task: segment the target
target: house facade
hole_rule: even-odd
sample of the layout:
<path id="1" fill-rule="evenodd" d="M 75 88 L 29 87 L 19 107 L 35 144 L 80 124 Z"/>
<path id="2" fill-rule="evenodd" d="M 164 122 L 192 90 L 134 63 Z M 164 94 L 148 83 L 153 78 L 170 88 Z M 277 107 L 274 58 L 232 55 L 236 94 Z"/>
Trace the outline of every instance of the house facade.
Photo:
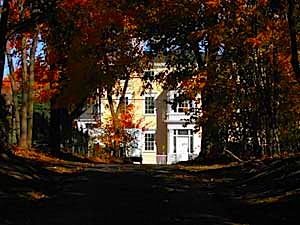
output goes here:
<path id="1" fill-rule="evenodd" d="M 194 133 L 192 124 L 185 126 L 185 121 L 184 120 L 189 118 L 185 113 L 185 109 L 189 107 L 190 102 L 184 102 L 178 105 L 176 109 L 172 109 L 170 104 L 166 103 L 173 99 L 175 92 L 163 90 L 159 84 L 152 84 L 150 88 L 144 90 L 141 76 L 145 76 L 150 79 L 154 74 L 165 68 L 158 65 L 154 69 L 145 71 L 142 75 L 135 74 L 129 81 L 125 96 L 125 105 L 132 104 L 134 108 L 134 120 L 141 121 L 141 125 L 145 129 L 141 130 L 142 134 L 139 139 L 143 164 L 172 164 L 181 161 L 187 161 L 196 157 L 199 153 L 201 149 L 201 133 Z M 96 109 L 98 113 L 98 118 L 103 126 L 111 118 L 107 97 L 103 96 L 97 100 L 98 102 Z M 94 114 L 90 108 L 78 121 L 78 123 L 85 127 L 89 117 Z M 118 103 L 118 98 L 117 95 L 114 99 L 116 106 Z"/>

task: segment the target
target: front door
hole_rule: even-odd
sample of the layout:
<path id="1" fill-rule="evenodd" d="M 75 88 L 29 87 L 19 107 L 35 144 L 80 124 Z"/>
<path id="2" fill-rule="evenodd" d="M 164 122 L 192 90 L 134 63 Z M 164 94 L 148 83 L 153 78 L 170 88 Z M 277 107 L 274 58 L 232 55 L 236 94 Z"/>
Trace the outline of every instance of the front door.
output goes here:
<path id="1" fill-rule="evenodd" d="M 188 161 L 188 156 L 189 142 L 189 138 L 187 137 L 176 137 L 176 145 L 177 155 L 177 159 L 178 163 L 180 161 Z"/>

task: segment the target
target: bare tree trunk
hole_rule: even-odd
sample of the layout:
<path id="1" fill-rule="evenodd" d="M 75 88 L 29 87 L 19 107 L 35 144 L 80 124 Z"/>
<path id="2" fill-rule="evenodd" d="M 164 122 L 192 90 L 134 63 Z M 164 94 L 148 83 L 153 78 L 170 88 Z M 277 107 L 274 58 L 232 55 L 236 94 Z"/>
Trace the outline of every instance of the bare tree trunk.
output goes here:
<path id="1" fill-rule="evenodd" d="M 112 89 L 108 89 L 107 92 L 107 97 L 109 105 L 109 108 L 111 113 L 113 124 L 114 129 L 115 131 L 118 127 L 118 123 L 117 119 L 118 121 L 117 115 L 112 97 L 111 90 Z"/>
<path id="2" fill-rule="evenodd" d="M 118 152 L 119 146 L 118 140 L 119 132 L 119 119 L 115 109 L 114 102 L 112 98 L 112 96 L 111 89 L 108 89 L 107 92 L 107 97 L 109 105 L 109 108 L 111 113 L 113 125 L 114 135 L 114 142 L 112 144 L 114 149 Z"/>
<path id="3" fill-rule="evenodd" d="M 12 94 L 12 136 L 13 144 L 18 144 L 20 139 L 20 117 L 18 104 L 17 97 L 17 90 L 15 76 L 15 69 L 13 63 L 12 57 L 9 49 L 7 45 L 7 58 L 9 70 L 9 76 L 11 84 Z"/>
<path id="4" fill-rule="evenodd" d="M 61 134 L 60 123 L 61 125 L 60 116 L 60 109 L 57 108 L 56 103 L 56 97 L 58 96 L 54 96 L 50 101 L 50 121 L 49 140 L 49 148 L 52 153 L 52 154 L 57 155 L 59 154 L 61 141 Z"/>
<path id="5" fill-rule="evenodd" d="M 27 137 L 28 139 L 27 126 L 27 114 L 28 94 L 28 80 L 27 61 L 27 39 L 24 35 L 22 38 L 22 94 L 21 113 L 21 134 L 20 141 L 19 145 L 22 147 L 27 147 L 27 142 L 28 144 Z"/>
<path id="6" fill-rule="evenodd" d="M 120 99 L 116 112 L 118 116 L 120 113 L 124 113 L 125 107 L 125 97 L 128 86 L 129 81 L 130 77 L 130 74 L 127 74 L 124 84 L 121 96 L 120 95 Z"/>
<path id="7" fill-rule="evenodd" d="M 297 36 L 295 26 L 295 19 L 293 13 L 295 7 L 294 0 L 288 0 L 288 14 L 287 12 L 289 28 L 290 36 L 291 47 L 292 53 L 291 63 L 293 67 L 295 74 L 297 80 L 300 81 L 300 72 L 298 56 L 297 41 Z"/>
<path id="8" fill-rule="evenodd" d="M 7 26 L 8 22 L 9 6 L 9 0 L 3 0 L 3 5 L 1 14 L 0 25 L 0 92 L 1 94 L 2 82 L 4 74 L 5 59 L 6 41 Z"/>
<path id="9" fill-rule="evenodd" d="M 34 92 L 33 88 L 34 82 L 34 76 L 35 70 L 34 72 L 35 59 L 35 55 L 37 47 L 38 31 L 35 31 L 34 35 L 32 39 L 32 44 L 30 52 L 30 58 L 29 77 L 28 88 L 28 92 L 27 115 L 27 146 L 30 148 L 32 145 L 32 138 L 33 120 L 33 98 Z"/>
<path id="10" fill-rule="evenodd" d="M 115 109 L 115 106 L 112 97 L 111 89 L 108 89 L 107 92 L 107 96 L 110 110 L 112 118 L 113 123 L 113 127 L 116 139 L 114 143 L 114 147 L 117 151 L 120 157 L 119 146 L 120 148 L 119 138 L 121 134 L 122 130 L 121 131 L 122 127 L 120 126 L 120 122 L 119 115 L 125 112 L 125 95 L 127 90 L 130 77 L 130 74 L 128 74 L 125 80 L 123 88 L 118 105 Z"/>

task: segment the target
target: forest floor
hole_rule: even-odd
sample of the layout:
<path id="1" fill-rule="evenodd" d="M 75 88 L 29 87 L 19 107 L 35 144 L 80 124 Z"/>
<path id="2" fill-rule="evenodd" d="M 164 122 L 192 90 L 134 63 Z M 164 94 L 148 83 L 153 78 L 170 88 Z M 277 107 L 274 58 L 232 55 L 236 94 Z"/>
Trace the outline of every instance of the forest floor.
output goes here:
<path id="1" fill-rule="evenodd" d="M 163 224 L 167 225 L 180 224 L 185 225 L 216 224 L 259 224 L 286 225 L 299 224 L 300 192 L 300 156 L 288 158 L 262 161 L 258 160 L 252 162 L 205 166 L 193 165 L 173 165 L 167 166 L 149 165 L 112 164 L 80 162 L 43 157 L 39 159 L 2 155 L 0 159 L 0 225 L 96 225 L 123 224 L 158 225 Z"/>

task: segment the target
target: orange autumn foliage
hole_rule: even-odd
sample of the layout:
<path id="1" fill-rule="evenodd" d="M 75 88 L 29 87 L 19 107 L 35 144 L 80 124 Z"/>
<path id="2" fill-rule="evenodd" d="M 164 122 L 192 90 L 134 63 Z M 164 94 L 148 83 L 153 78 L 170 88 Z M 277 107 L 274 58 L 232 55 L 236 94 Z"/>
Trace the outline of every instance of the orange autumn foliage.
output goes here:
<path id="1" fill-rule="evenodd" d="M 11 93 L 11 82 L 8 76 L 4 77 L 2 85 L 2 90 L 1 88 L 2 94 L 7 95 L 9 95 L 10 97 Z"/>
<path id="2" fill-rule="evenodd" d="M 126 108 L 125 112 L 118 114 L 118 118 L 120 122 L 120 128 L 116 131 L 113 125 L 113 124 L 112 120 L 108 120 L 104 127 L 104 134 L 101 138 L 103 143 L 108 147 L 113 147 L 113 143 L 127 143 L 133 140 L 134 137 L 126 130 L 135 129 L 147 130 L 146 129 L 149 124 L 145 123 L 144 117 L 137 119 L 135 113 L 134 114 L 135 106 L 132 104 L 128 104 Z"/>
<path id="3" fill-rule="evenodd" d="M 120 114 L 119 117 L 120 122 L 121 124 L 120 126 L 125 129 L 129 129 L 133 128 L 145 130 L 146 128 L 146 124 L 142 124 L 144 123 L 144 119 L 142 116 L 141 118 L 136 120 L 134 112 L 135 108 L 134 104 L 130 104 L 126 106 L 126 110 L 125 112 Z"/>
<path id="4" fill-rule="evenodd" d="M 206 0 L 205 3 L 210 9 L 213 9 L 218 7 L 221 2 L 221 0 Z"/>

